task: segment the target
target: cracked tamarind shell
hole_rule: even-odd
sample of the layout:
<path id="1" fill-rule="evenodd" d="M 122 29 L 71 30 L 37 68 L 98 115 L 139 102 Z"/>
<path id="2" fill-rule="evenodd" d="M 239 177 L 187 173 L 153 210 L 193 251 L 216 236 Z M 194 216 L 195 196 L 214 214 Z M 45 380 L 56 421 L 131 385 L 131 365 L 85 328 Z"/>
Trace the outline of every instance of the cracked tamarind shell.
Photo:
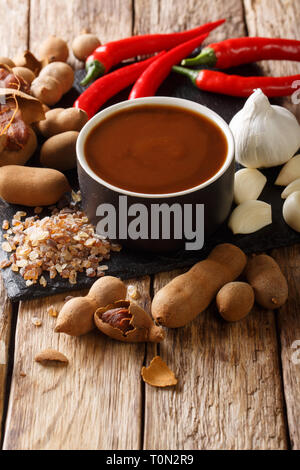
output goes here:
<path id="1" fill-rule="evenodd" d="M 126 286 L 120 279 L 112 276 L 103 276 L 94 283 L 85 297 L 75 297 L 66 302 L 60 311 L 57 320 L 54 332 L 67 334 L 71 336 L 82 336 L 95 328 L 94 319 L 94 312 L 100 307 L 125 297 L 126 295 Z"/>
<path id="2" fill-rule="evenodd" d="M 162 328 L 155 325 L 151 317 L 143 309 L 133 302 L 125 300 L 121 300 L 105 306 L 107 307 L 97 309 L 94 315 L 94 320 L 97 327 L 100 331 L 111 338 L 124 342 L 160 342 L 164 339 L 165 334 Z M 129 327 L 132 328 L 125 331 L 121 330 L 118 326 L 113 326 L 109 323 L 103 321 L 102 318 L 103 314 L 108 311 L 115 309 L 128 309 L 128 318 L 130 318 Z"/>
<path id="3" fill-rule="evenodd" d="M 25 52 L 20 53 L 13 59 L 14 67 L 25 67 L 31 70 L 35 75 L 36 76 L 38 75 L 41 69 L 41 62 L 28 50 L 23 51 Z"/>
<path id="4" fill-rule="evenodd" d="M 9 58 L 4 56 L 0 56 L 0 64 L 3 64 L 9 66 L 11 68 L 15 67 L 15 65 L 14 61 Z"/>

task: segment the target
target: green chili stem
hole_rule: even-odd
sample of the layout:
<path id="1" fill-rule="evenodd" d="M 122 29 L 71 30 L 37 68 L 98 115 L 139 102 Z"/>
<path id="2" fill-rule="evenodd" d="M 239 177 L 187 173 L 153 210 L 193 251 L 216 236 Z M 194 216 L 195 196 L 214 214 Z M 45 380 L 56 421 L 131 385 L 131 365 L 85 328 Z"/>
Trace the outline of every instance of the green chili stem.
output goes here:
<path id="1" fill-rule="evenodd" d="M 97 60 L 91 61 L 93 62 L 88 63 L 86 67 L 87 73 L 83 80 L 79 83 L 83 86 L 87 85 L 93 80 L 97 78 L 105 73 L 105 69 L 102 63 Z"/>
<path id="2" fill-rule="evenodd" d="M 196 84 L 196 81 L 199 71 L 186 68 L 178 66 L 174 66 L 173 65 L 172 70 L 180 74 L 185 75 L 188 77 L 189 77 L 193 84 Z"/>
<path id="3" fill-rule="evenodd" d="M 216 54 L 215 56 L 215 51 L 211 48 L 210 47 L 206 47 L 195 57 L 182 60 L 181 65 L 186 66 L 202 65 L 215 66 L 217 61 Z"/>

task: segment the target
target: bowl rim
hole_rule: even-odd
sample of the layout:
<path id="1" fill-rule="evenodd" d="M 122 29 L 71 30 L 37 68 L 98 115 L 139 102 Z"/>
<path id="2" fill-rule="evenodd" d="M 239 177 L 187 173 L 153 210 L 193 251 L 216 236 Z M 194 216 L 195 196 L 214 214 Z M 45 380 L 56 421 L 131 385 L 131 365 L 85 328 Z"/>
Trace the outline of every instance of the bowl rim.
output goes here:
<path id="1" fill-rule="evenodd" d="M 210 185 L 220 178 L 224 174 L 231 164 L 234 157 L 234 140 L 233 135 L 226 121 L 214 111 L 207 107 L 196 102 L 182 98 L 161 96 L 155 96 L 123 101 L 108 107 L 98 113 L 89 120 L 80 131 L 77 141 L 76 146 L 77 161 L 85 172 L 98 183 L 115 192 L 134 197 L 154 199 L 157 198 L 166 198 L 177 197 L 187 195 L 202 189 Z M 181 191 L 170 193 L 157 194 L 149 193 L 141 193 L 127 190 L 111 184 L 99 177 L 89 166 L 85 157 L 84 152 L 85 141 L 93 128 L 109 116 L 123 109 L 146 105 L 154 104 L 174 107 L 191 110 L 210 119 L 221 128 L 226 138 L 228 148 L 226 157 L 222 166 L 215 175 L 206 181 L 196 186 Z"/>

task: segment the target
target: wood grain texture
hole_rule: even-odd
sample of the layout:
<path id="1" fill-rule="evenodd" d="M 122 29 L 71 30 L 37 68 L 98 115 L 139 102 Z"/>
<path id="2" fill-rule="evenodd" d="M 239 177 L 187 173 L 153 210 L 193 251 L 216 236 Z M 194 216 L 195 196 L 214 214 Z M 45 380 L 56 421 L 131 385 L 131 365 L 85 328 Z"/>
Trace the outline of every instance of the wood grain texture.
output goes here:
<path id="1" fill-rule="evenodd" d="M 228 324 L 219 319 L 214 305 L 185 328 L 167 331 L 166 340 L 160 345 L 131 345 L 115 342 L 95 331 L 81 338 L 73 338 L 52 332 L 56 321 L 46 311 L 51 303 L 60 309 L 65 295 L 21 303 L 16 334 L 15 360 L 5 432 L 4 449 L 173 449 L 287 449 L 288 443 L 281 379 L 280 356 L 282 362 L 285 401 L 292 448 L 299 448 L 299 365 L 292 362 L 293 342 L 300 339 L 297 310 L 299 305 L 299 248 L 274 251 L 274 255 L 288 275 L 291 295 L 287 305 L 276 314 L 257 309 L 246 319 L 236 324 Z M 243 0 L 219 0 L 133 0 L 59 0 L 0 0 L 0 5 L 8 12 L 0 23 L 1 54 L 11 55 L 30 46 L 36 54 L 40 42 L 48 35 L 55 34 L 66 39 L 70 45 L 73 38 L 85 27 L 97 33 L 103 42 L 136 33 L 180 31 L 225 16 L 228 22 L 210 35 L 209 41 L 245 35 L 244 13 L 250 35 L 299 37 L 299 9 L 296 2 L 288 0 Z M 175 389 L 157 390 L 141 382 L 140 371 L 146 358 L 146 366 L 157 352 L 176 373 L 179 381 Z M 34 362 L 34 356 L 48 346 L 65 353 L 71 363 L 66 367 L 45 367 Z M 0 316 L 0 340 L 5 337 L 5 358 L 6 362 L 11 310 L 5 301 Z M 150 279 L 127 282 L 137 285 L 141 295 L 138 302 L 150 311 Z M 296 73 L 297 64 L 269 63 L 263 65 L 278 74 Z M 169 281 L 176 273 L 163 273 L 155 277 L 154 291 Z M 3 400 L 3 380 L 7 370 L 0 365 L 0 419 Z M 32 317 L 42 318 L 42 325 L 39 329 L 32 324 Z M 77 67 L 82 66 L 71 54 L 69 61 Z M 276 337 L 276 325 L 280 334 L 281 348 Z M 289 100 L 284 102 L 300 116 Z M 26 27 L 30 14 L 30 28 Z"/>
<path id="2" fill-rule="evenodd" d="M 161 390 L 146 385 L 145 402 L 145 423 L 144 448 L 150 449 L 287 449 L 287 439 L 283 411 L 275 322 L 273 312 L 262 311 L 257 308 L 243 321 L 229 325 L 220 319 L 213 304 L 209 309 L 184 328 L 168 330 L 166 341 L 159 345 L 161 357 L 175 373 L 178 379 L 176 388 Z M 156 275 L 154 287 L 155 292 L 173 277 L 168 273 Z M 147 366 L 155 353 L 149 346 L 147 357 Z M 152 411 L 155 402 L 155 412 Z"/>
<path id="3" fill-rule="evenodd" d="M 135 34 L 145 34 L 151 32 L 166 32 L 181 31 L 198 26 L 202 24 L 224 18 L 228 19 L 226 23 L 210 33 L 210 35 L 206 42 L 221 40 L 227 35 L 233 36 L 240 36 L 245 34 L 245 26 L 242 20 L 243 14 L 243 9 L 242 2 L 238 0 L 228 0 L 225 2 L 217 0 L 213 1 L 207 0 L 186 0 L 183 2 L 179 0 L 149 0 L 135 0 L 134 31 Z"/>
<path id="4" fill-rule="evenodd" d="M 6 293 L 3 284 L 1 276 L 0 278 L 0 440 L 1 442 L 2 419 L 3 412 L 4 408 L 7 372 L 9 356 L 9 349 L 10 337 L 12 314 L 12 305 L 7 299 Z"/>
<path id="5" fill-rule="evenodd" d="M 0 20 L 0 55 L 12 58 L 18 53 L 23 51 L 28 48 L 28 26 L 29 4 L 29 0 L 0 0 L 1 17 Z"/>
<path id="6" fill-rule="evenodd" d="M 47 313 L 47 307 L 53 304 L 58 311 L 63 304 L 65 294 L 21 303 L 16 333 L 16 337 L 14 367 L 4 443 L 4 449 L 68 449 L 139 449 L 141 437 L 141 423 L 142 401 L 140 371 L 144 360 L 145 344 L 125 344 L 110 339 L 97 330 L 79 338 L 75 338 L 62 334 L 54 333 L 55 319 Z M 36 354 L 47 348 L 53 348 L 65 354 L 69 360 L 69 366 L 44 366 L 33 361 Z M 140 294 L 139 304 L 149 309 L 149 277 L 138 281 L 129 281 L 130 284 L 135 284 Z M 38 328 L 32 324 L 32 317 L 41 318 L 42 326 Z"/>
<path id="7" fill-rule="evenodd" d="M 29 0 L 0 0 L 0 9 L 2 13 L 0 19 L 0 56 L 6 56 L 11 58 L 28 47 L 28 26 Z M 10 335 L 12 315 L 12 305 L 7 299 L 1 276 L 0 274 L 0 366 L 0 442 L 1 440 L 2 423 L 5 398 L 5 389 L 9 356 L 9 351 Z"/>
<path id="8" fill-rule="evenodd" d="M 69 61 L 72 65 L 81 66 L 83 65 L 75 59 L 71 51 L 71 47 L 72 41 L 83 29 L 87 29 L 98 35 L 102 43 L 112 40 L 132 35 L 132 0 L 90 0 L 86 1 L 76 0 L 31 0 L 30 15 L 30 46 L 32 51 L 38 54 L 39 44 L 50 35 L 56 35 L 66 40 L 70 48 L 70 54 Z"/>
<path id="9" fill-rule="evenodd" d="M 288 302 L 282 308 L 278 310 L 277 317 L 279 331 L 281 343 L 281 357 L 283 373 L 283 380 L 290 439 L 292 449 L 300 450 L 300 428 L 299 424 L 300 410 L 299 395 L 300 397 L 300 318 L 299 314 L 300 296 L 299 288 L 300 282 L 300 246 L 292 247 L 279 250 L 274 250 L 272 254 L 279 264 L 282 270 L 287 278 L 289 286 L 289 295 Z"/>
<path id="10" fill-rule="evenodd" d="M 292 362 L 292 354 L 296 351 L 292 347 L 295 341 L 300 340 L 300 322 L 298 312 L 300 299 L 299 294 L 299 279 L 300 245 L 275 251 L 271 254 L 278 260 L 289 281 L 289 298 L 287 304 L 278 311 L 278 326 L 281 344 L 281 357 L 283 373 L 284 388 L 291 445 L 293 449 L 300 449 L 300 430 L 299 426 L 300 408 L 299 404 L 300 384 L 300 365 Z M 263 1 L 253 0 L 244 0 L 246 21 L 250 35 L 275 36 L 300 39 L 299 23 L 300 19 L 300 1 L 279 1 L 267 0 Z M 262 65 L 266 74 L 277 76 L 281 75 L 300 74 L 300 64 L 294 62 L 278 61 L 264 61 Z M 292 97 L 283 99 L 283 104 L 295 113 L 300 123 L 300 105 L 292 104 Z"/>
<path id="11" fill-rule="evenodd" d="M 245 10 L 245 18 L 248 29 L 249 36 L 257 36 L 290 38 L 300 40 L 300 30 L 299 26 L 300 16 L 300 4 L 298 0 L 274 0 L 244 0 Z M 289 61 L 264 61 L 261 63 L 265 74 L 270 75 L 279 76 L 300 74 L 300 63 Z M 300 108 L 299 104 L 293 104 L 292 97 L 288 97 L 281 101 L 284 105 L 294 113 L 300 122 Z M 299 92 L 297 95 L 299 99 Z"/>

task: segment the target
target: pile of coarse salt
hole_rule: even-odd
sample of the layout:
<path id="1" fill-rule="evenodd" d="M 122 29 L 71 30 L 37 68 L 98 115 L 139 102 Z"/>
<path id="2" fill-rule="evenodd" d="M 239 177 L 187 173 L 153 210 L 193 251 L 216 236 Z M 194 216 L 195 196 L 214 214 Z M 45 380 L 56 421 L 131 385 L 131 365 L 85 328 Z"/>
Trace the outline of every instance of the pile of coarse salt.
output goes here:
<path id="1" fill-rule="evenodd" d="M 102 262 L 109 259 L 111 251 L 120 251 L 121 246 L 110 242 L 97 234 L 84 213 L 74 207 L 69 206 L 62 209 L 52 208 L 51 215 L 40 219 L 38 215 L 42 208 L 35 208 L 35 216 L 27 217 L 26 212 L 17 211 L 10 224 L 8 220 L 3 221 L 2 228 L 7 231 L 3 236 L 2 250 L 10 254 L 9 259 L 0 262 L 0 269 L 9 267 L 13 271 L 20 274 L 26 282 L 27 286 L 38 283 L 44 287 L 48 285 L 43 273 L 48 271 L 50 279 L 54 279 L 57 275 L 69 280 L 70 284 L 77 284 L 77 272 L 85 272 L 87 277 L 101 277 L 109 267 Z"/>

